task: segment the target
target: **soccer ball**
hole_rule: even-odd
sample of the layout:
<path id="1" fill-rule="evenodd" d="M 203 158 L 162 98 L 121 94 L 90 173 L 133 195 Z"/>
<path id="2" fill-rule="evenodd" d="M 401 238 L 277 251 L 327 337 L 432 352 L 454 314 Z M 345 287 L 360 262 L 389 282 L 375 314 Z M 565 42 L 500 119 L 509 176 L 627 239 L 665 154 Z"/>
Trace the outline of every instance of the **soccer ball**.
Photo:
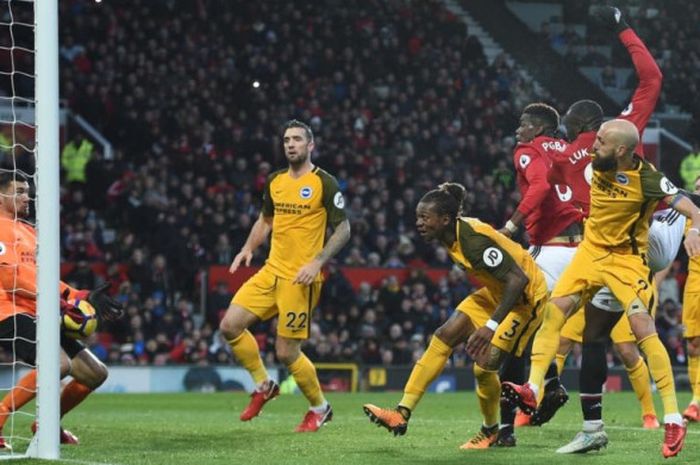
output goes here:
<path id="1" fill-rule="evenodd" d="M 98 325 L 96 312 L 94 308 L 87 300 L 81 299 L 71 299 L 67 302 L 73 306 L 61 315 L 61 326 L 63 334 L 71 338 L 76 339 L 86 338 L 94 333 Z"/>

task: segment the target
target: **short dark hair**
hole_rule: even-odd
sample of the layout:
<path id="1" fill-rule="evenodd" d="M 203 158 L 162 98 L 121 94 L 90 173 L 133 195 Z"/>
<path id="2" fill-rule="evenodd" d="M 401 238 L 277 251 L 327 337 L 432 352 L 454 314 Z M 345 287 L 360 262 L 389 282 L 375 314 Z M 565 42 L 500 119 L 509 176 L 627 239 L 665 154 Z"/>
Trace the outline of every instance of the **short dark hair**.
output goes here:
<path id="1" fill-rule="evenodd" d="M 5 190 L 13 181 L 22 182 L 28 182 L 28 176 L 23 171 L 14 169 L 7 169 L 0 167 L 0 190 Z"/>
<path id="2" fill-rule="evenodd" d="M 465 187 L 458 183 L 453 183 L 447 182 L 439 185 L 438 189 L 430 191 L 421 198 L 420 202 L 425 203 L 431 203 L 435 205 L 436 212 L 441 215 L 447 215 L 451 218 L 456 218 L 461 214 L 463 201 L 466 195 L 466 191 Z"/>
<path id="3" fill-rule="evenodd" d="M 573 122 L 580 127 L 583 132 L 592 131 L 597 131 L 600 127 L 603 121 L 603 109 L 596 101 L 584 99 L 573 103 L 568 109 L 566 119 L 572 118 Z"/>
<path id="4" fill-rule="evenodd" d="M 560 116 L 556 109 L 551 106 L 544 103 L 539 102 L 527 105 L 523 111 L 523 114 L 527 114 L 534 118 L 547 130 L 553 131 L 558 129 L 560 120 Z"/>
<path id="5" fill-rule="evenodd" d="M 313 132 L 309 125 L 303 122 L 296 119 L 291 119 L 284 124 L 284 131 L 291 128 L 302 128 L 304 131 L 308 140 L 313 143 L 314 137 Z"/>

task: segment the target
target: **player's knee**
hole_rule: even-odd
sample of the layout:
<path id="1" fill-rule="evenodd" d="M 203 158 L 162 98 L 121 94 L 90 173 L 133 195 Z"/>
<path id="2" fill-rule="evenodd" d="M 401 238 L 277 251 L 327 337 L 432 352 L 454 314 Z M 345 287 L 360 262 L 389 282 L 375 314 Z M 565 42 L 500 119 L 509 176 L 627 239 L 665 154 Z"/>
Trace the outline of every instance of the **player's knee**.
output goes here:
<path id="1" fill-rule="evenodd" d="M 647 337 L 657 332 L 656 331 L 655 324 L 653 319 L 650 314 L 645 312 L 641 313 L 628 314 L 629 321 L 631 329 L 635 337 L 638 342 Z"/>
<path id="2" fill-rule="evenodd" d="M 635 366 L 640 358 L 640 354 L 635 343 L 624 342 L 626 343 L 621 343 L 614 345 L 620 359 L 627 368 L 631 368 Z"/>
<path id="3" fill-rule="evenodd" d="M 70 359 L 66 357 L 61 357 L 60 364 L 60 374 L 61 378 L 63 378 L 71 374 L 72 364 Z"/>
<path id="4" fill-rule="evenodd" d="M 442 342 L 451 347 L 456 346 L 459 342 L 459 335 L 454 331 L 450 328 L 448 324 L 444 324 L 435 330 L 433 337 L 437 337 Z"/>
<path id="5" fill-rule="evenodd" d="M 235 307 L 231 306 L 227 311 L 222 319 L 220 323 L 219 328 L 223 336 L 228 340 L 234 339 L 241 335 L 246 328 L 240 323 L 240 320 L 235 317 Z"/>
<path id="6" fill-rule="evenodd" d="M 108 376 L 108 369 L 104 364 L 100 362 L 93 365 L 91 368 L 89 387 L 94 390 L 100 386 L 104 383 Z"/>
<path id="7" fill-rule="evenodd" d="M 300 355 L 300 349 L 298 346 L 290 344 L 282 344 L 278 343 L 276 346 L 276 354 L 278 361 L 286 366 L 288 366 L 295 362 Z"/>

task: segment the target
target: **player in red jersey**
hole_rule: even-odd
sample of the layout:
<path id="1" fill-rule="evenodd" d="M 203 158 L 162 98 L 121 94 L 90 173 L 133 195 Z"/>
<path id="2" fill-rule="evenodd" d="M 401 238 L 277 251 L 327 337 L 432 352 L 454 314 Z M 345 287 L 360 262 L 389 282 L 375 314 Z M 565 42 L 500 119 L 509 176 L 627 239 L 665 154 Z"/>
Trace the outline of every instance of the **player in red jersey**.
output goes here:
<path id="1" fill-rule="evenodd" d="M 606 377 L 605 339 L 621 313 L 615 311 L 614 307 L 619 305 L 614 298 L 605 298 L 605 288 L 586 306 L 583 362 L 581 380 L 581 392 L 594 394 L 580 397 L 584 416 L 584 428 L 573 441 L 557 451 L 561 453 L 584 452 L 604 446 L 607 442 L 602 421 L 602 387 Z M 550 182 L 565 184 L 571 191 L 576 205 L 588 215 L 590 200 L 591 160 L 589 155 L 603 119 L 603 112 L 598 104 L 590 100 L 582 100 L 573 104 L 567 112 L 564 119 L 567 135 L 571 142 L 566 150 L 553 160 L 553 168 L 550 172 Z M 653 111 L 660 93 L 662 76 L 651 55 L 642 42 L 623 20 L 618 8 L 604 7 L 598 11 L 599 19 L 611 25 L 630 54 L 639 79 L 639 84 L 628 107 L 621 113 L 620 118 L 630 121 L 641 134 Z M 648 384 L 648 369 L 640 356 L 635 341 L 624 342 L 622 357 L 634 387 L 641 400 L 640 392 L 646 391 L 646 401 L 653 413 L 653 405 Z M 661 262 L 670 262 L 678 249 L 672 245 L 678 238 L 671 224 L 665 227 L 655 220 L 650 229 L 650 244 L 653 235 L 661 246 L 655 257 L 648 256 L 650 268 L 658 270 L 662 268 Z M 678 428 L 678 414 L 665 415 L 666 435 L 664 440 L 663 455 L 667 457 L 675 455 L 682 444 L 682 425 Z M 644 427 L 657 426 L 658 421 L 655 415 L 645 415 Z M 562 363 L 571 342 L 563 340 L 559 351 Z M 635 152 L 642 154 L 641 136 Z"/>
<path id="2" fill-rule="evenodd" d="M 554 154 L 562 153 L 567 147 L 567 142 L 557 137 L 559 114 L 554 108 L 543 103 L 533 103 L 524 108 L 516 133 L 517 145 L 514 152 L 513 160 L 517 175 L 517 182 L 521 195 L 521 201 L 513 215 L 499 232 L 511 237 L 518 229 L 520 224 L 524 224 L 530 244 L 530 252 L 545 276 L 550 291 L 559 275 L 569 262 L 582 238 L 582 213 L 572 204 L 570 191 L 562 190 L 550 184 L 548 178 Z M 501 426 L 497 446 L 515 446 L 514 425 L 514 406 L 502 402 Z M 509 381 L 524 379 L 524 360 L 512 359 L 507 362 L 503 371 L 503 379 Z M 559 382 L 555 365 L 553 365 L 547 377 L 547 391 L 557 391 L 562 405 L 568 400 L 568 395 Z"/>
<path id="3" fill-rule="evenodd" d="M 592 174 L 590 163 L 590 153 L 598 130 L 603 121 L 603 111 L 599 104 L 591 100 L 581 100 L 572 104 L 562 119 L 569 143 L 564 151 L 554 154 L 552 170 L 550 176 L 550 181 L 568 186 L 573 192 L 573 200 L 576 206 L 582 209 L 587 216 L 589 211 L 590 197 L 589 193 Z M 636 126 L 640 134 L 640 142 L 634 152 L 643 156 L 642 134 L 654 110 L 660 94 L 663 76 L 653 57 L 642 41 L 620 16 L 616 27 L 619 39 L 626 48 L 632 60 L 639 82 L 630 103 L 617 118 L 628 120 Z M 615 13 L 611 7 L 608 14 L 613 17 Z"/>

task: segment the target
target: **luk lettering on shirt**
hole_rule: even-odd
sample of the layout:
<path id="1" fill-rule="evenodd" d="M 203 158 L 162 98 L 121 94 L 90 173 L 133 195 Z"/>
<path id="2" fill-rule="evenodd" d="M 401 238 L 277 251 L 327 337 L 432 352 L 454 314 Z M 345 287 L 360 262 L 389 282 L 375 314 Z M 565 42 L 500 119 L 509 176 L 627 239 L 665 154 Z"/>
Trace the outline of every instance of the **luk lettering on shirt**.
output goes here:
<path id="1" fill-rule="evenodd" d="M 581 148 L 575 152 L 570 156 L 569 156 L 568 160 L 570 164 L 575 165 L 584 159 L 587 163 L 590 158 L 590 156 L 587 148 Z"/>

